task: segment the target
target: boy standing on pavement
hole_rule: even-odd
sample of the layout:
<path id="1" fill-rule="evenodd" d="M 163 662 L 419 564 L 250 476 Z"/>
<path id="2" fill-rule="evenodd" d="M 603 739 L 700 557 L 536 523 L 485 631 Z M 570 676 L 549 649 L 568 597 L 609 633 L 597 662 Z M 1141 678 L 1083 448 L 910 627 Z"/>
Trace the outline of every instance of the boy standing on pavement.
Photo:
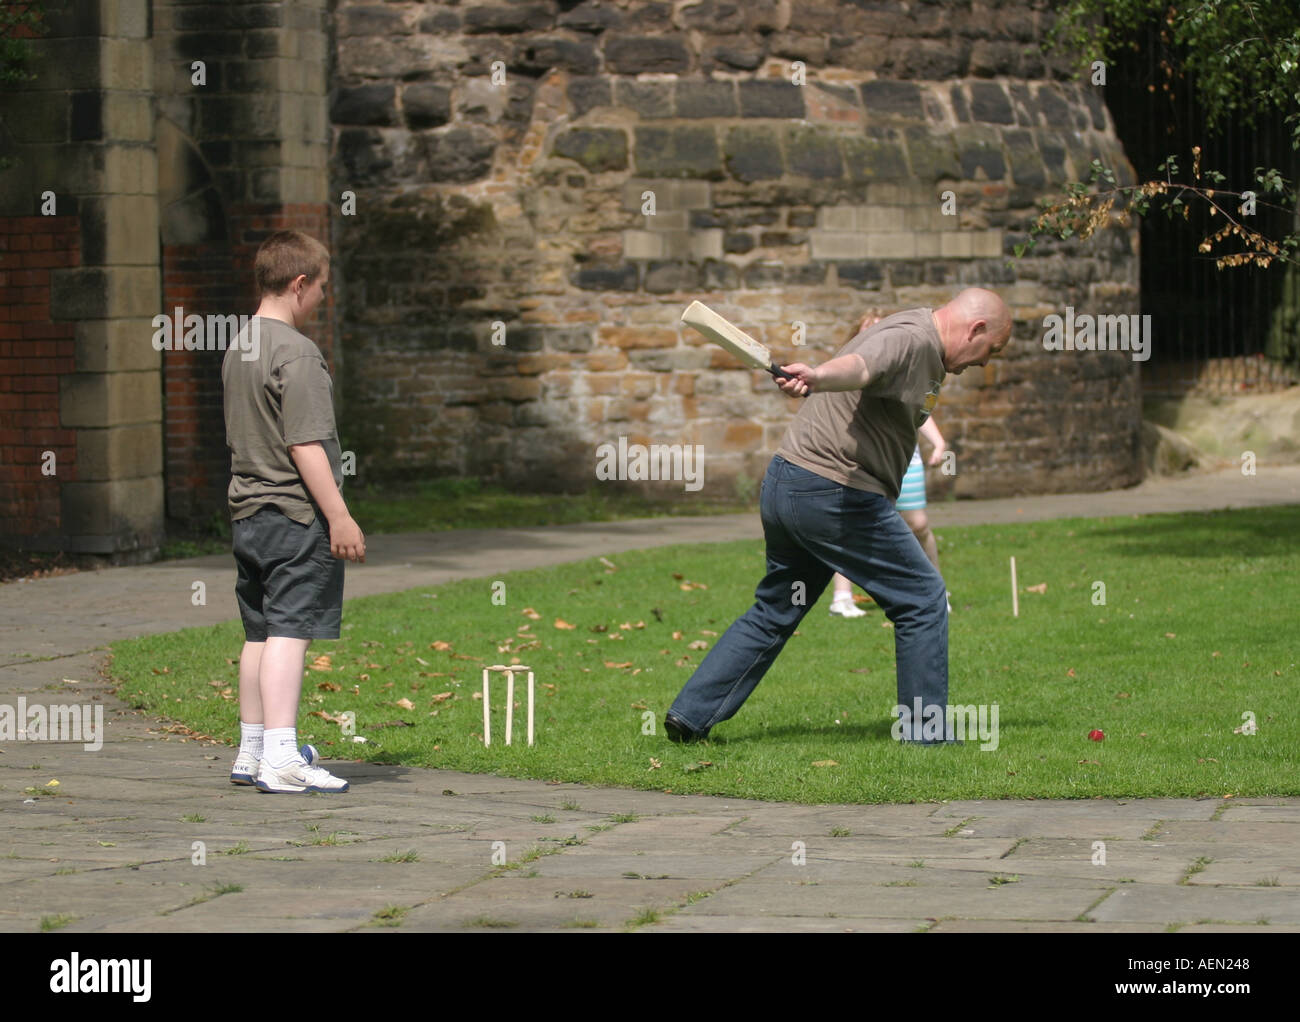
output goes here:
<path id="1" fill-rule="evenodd" d="M 247 638 L 238 664 L 241 742 L 230 780 L 268 792 L 347 792 L 349 783 L 308 762 L 297 746 L 296 725 L 305 655 L 312 638 L 339 638 L 345 560 L 364 561 L 365 539 L 341 497 L 341 456 L 335 423 L 332 380 L 319 348 L 300 332 L 323 299 L 329 273 L 329 253 L 317 239 L 293 230 L 270 234 L 257 251 L 254 270 L 261 302 L 243 337 L 226 351 L 222 368 L 225 422 L 232 474 L 228 495 L 237 572 L 236 595 Z"/>

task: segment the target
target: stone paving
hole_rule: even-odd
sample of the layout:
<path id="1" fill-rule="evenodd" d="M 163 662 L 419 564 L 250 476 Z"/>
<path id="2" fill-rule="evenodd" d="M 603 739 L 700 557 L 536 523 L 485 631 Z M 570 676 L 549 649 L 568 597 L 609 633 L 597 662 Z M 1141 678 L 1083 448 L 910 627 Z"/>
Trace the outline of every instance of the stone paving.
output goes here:
<path id="1" fill-rule="evenodd" d="M 233 564 L 223 556 L 70 575 L 0 586 L 0 704 L 78 702 L 104 706 L 106 741 L 93 756 L 74 743 L 0 742 L 0 930 L 32 932 L 45 921 L 66 931 L 248 931 L 252 915 L 279 930 L 388 932 L 512 928 L 527 930 L 994 932 L 1298 931 L 1300 922 L 1300 798 L 1000 801 L 864 806 L 812 806 L 601 788 L 373 764 L 348 764 L 349 793 L 276 799 L 227 783 L 232 750 L 184 738 L 116 701 L 100 678 L 106 645 L 114 639 L 218 622 L 233 617 Z M 663 544 L 728 540 L 761 534 L 756 515 L 743 515 L 524 529 L 370 537 L 367 565 L 348 569 L 349 598 Z M 1267 469 L 1246 482 L 1233 471 L 1149 483 L 1114 493 L 956 503 L 931 507 L 935 525 L 1300 503 L 1300 467 Z M 208 585 L 208 606 L 193 607 L 188 597 L 195 579 Z M 1096 841 L 1105 841 L 1106 865 L 1092 864 Z M 56 778 L 56 795 L 38 791 Z"/>

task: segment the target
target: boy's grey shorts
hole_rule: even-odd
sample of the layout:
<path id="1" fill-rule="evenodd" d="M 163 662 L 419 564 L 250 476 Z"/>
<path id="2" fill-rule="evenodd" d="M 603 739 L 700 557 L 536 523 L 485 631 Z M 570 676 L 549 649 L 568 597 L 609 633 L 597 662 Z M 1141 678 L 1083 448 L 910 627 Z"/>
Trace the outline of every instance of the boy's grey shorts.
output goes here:
<path id="1" fill-rule="evenodd" d="M 232 522 L 233 551 L 238 567 L 236 595 L 248 642 L 263 642 L 268 636 L 298 638 L 339 638 L 345 562 L 331 555 L 328 525 L 318 513 L 311 526 L 298 523 L 270 505 L 245 518 Z"/>

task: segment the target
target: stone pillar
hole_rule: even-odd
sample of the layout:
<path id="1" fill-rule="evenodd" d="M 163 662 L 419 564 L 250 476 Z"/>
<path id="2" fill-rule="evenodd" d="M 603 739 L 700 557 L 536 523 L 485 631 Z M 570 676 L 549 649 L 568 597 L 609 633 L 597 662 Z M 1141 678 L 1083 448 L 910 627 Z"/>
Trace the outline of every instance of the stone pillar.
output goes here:
<path id="1" fill-rule="evenodd" d="M 162 541 L 162 445 L 158 355 L 148 341 L 158 293 L 156 179 L 148 0 L 69 0 L 48 3 L 47 35 L 31 40 L 33 80 L 0 94 L 5 150 L 16 162 L 0 174 L 0 285 L 5 289 L 0 316 L 0 394 L 3 496 L 0 500 L 0 542 L 29 549 L 112 555 L 117 561 L 151 557 Z"/>
<path id="2" fill-rule="evenodd" d="M 330 247 L 330 208 L 327 202 L 327 61 L 330 24 L 325 0 L 255 4 L 203 4 L 154 0 L 153 56 L 158 84 L 159 199 L 162 240 L 162 312 L 171 316 L 176 308 L 200 315 L 252 315 L 258 303 L 252 272 L 257 245 L 272 231 L 293 227 L 316 237 Z M 222 520 L 229 477 L 229 454 L 225 442 L 220 371 L 223 350 L 164 352 L 163 361 L 168 519 L 192 527 Z M 333 360 L 333 283 L 308 332 L 329 360 Z"/>

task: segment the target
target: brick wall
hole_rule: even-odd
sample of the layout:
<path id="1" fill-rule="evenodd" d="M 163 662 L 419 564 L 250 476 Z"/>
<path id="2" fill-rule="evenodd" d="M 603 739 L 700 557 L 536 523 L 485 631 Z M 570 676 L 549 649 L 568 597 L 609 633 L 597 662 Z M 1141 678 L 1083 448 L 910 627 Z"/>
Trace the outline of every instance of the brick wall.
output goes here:
<path id="1" fill-rule="evenodd" d="M 51 305 L 51 269 L 80 266 L 79 222 L 76 216 L 39 216 L 31 217 L 0 217 L 0 532 L 13 537 L 38 538 L 57 534 L 61 527 L 60 481 L 76 479 L 76 432 L 61 425 L 59 406 L 59 376 L 74 369 L 75 325 L 70 322 L 56 322 Z M 56 475 L 42 470 L 47 452 L 53 452 Z"/>

